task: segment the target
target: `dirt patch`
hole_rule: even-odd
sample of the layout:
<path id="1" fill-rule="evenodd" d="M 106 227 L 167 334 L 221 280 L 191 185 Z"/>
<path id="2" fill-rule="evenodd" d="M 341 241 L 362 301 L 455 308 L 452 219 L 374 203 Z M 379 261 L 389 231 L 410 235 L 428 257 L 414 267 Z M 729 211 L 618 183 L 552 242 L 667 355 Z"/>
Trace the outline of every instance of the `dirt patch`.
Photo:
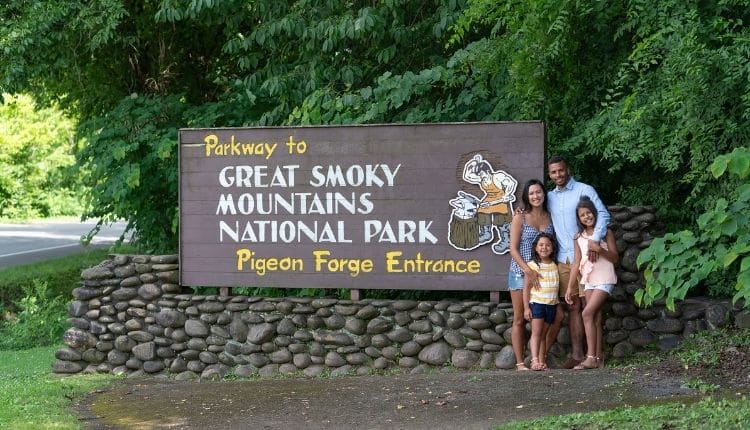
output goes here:
<path id="1" fill-rule="evenodd" d="M 696 396 L 696 390 L 684 386 L 681 375 L 666 368 L 662 370 L 658 368 L 636 370 L 604 369 L 583 371 L 553 370 L 542 372 L 491 371 L 469 372 L 436 372 L 414 375 L 354 376 L 319 379 L 290 378 L 215 382 L 183 382 L 149 379 L 125 380 L 102 392 L 93 393 L 81 402 L 79 412 L 88 429 L 201 429 L 292 428 L 327 429 L 334 428 L 485 429 L 510 421 L 577 412 L 586 412 L 628 405 L 634 406 Z"/>
<path id="2" fill-rule="evenodd" d="M 399 429 L 487 429 L 507 422 L 546 416 L 611 409 L 622 406 L 637 406 L 679 400 L 689 402 L 702 397 L 701 388 L 711 387 L 712 391 L 747 394 L 750 390 L 750 347 L 728 347 L 721 351 L 719 362 L 711 366 L 686 366 L 673 359 L 631 368 L 610 368 L 578 371 L 557 369 L 542 372 L 438 370 L 424 374 L 410 375 L 347 376 L 332 378 L 282 378 L 212 382 L 185 382 L 151 378 L 122 380 L 108 389 L 91 393 L 79 402 L 78 409 L 83 424 L 89 429 L 201 429 L 210 428 L 237 429 L 256 428 L 260 429 L 293 428 L 320 429 L 344 428 Z"/>

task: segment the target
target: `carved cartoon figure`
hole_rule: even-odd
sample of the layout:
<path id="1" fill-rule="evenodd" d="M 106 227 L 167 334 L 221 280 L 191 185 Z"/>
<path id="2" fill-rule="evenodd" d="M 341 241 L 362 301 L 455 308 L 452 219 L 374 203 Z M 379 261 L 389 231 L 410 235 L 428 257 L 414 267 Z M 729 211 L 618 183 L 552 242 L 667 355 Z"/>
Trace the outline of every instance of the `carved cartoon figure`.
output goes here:
<path id="1" fill-rule="evenodd" d="M 492 241 L 496 230 L 498 239 L 492 246 L 493 253 L 502 254 L 509 252 L 509 233 L 513 212 L 512 202 L 516 200 L 514 194 L 518 182 L 505 171 L 493 169 L 492 165 L 478 153 L 464 165 L 463 178 L 466 182 L 478 185 L 484 193 L 482 198 L 459 191 L 458 197 L 449 201 L 453 209 L 449 232 L 449 241 L 454 248 L 468 250 L 483 245 Z M 472 234 L 476 231 L 476 237 Z"/>

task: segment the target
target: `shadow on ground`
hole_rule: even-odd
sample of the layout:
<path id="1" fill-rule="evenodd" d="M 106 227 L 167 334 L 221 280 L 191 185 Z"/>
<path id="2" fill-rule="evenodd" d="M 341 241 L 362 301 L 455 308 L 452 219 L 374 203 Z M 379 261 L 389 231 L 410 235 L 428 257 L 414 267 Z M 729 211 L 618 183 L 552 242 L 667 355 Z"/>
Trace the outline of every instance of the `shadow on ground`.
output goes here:
<path id="1" fill-rule="evenodd" d="M 314 379 L 290 378 L 210 382 L 182 382 L 149 378 L 124 380 L 104 391 L 90 394 L 78 404 L 82 422 L 89 429 L 296 429 L 366 428 L 371 429 L 487 429 L 507 422 L 545 416 L 610 409 L 621 406 L 637 406 L 679 399 L 690 400 L 696 393 L 683 385 L 678 375 L 653 374 L 646 370 L 623 370 L 607 368 L 587 371 L 553 370 L 540 372 L 490 371 L 467 372 L 441 371 L 415 375 L 356 376 Z"/>

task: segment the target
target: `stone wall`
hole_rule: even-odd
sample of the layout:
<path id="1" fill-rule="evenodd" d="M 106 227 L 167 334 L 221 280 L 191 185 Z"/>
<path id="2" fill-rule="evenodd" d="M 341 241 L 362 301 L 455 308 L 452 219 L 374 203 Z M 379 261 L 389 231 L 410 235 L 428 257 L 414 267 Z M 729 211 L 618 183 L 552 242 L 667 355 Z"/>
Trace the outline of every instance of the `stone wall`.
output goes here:
<path id="1" fill-rule="evenodd" d="M 273 298 L 184 294 L 178 283 L 177 256 L 114 255 L 97 266 L 82 272 L 82 286 L 73 290 L 74 300 L 69 306 L 71 328 L 63 335 L 67 347 L 56 351 L 55 373 L 104 372 L 133 375 L 172 375 L 178 379 L 218 379 L 230 373 L 240 377 L 301 372 L 306 375 L 368 373 L 375 369 L 399 368 L 404 371 L 417 372 L 428 366 L 452 365 L 458 368 L 514 368 L 515 361 L 510 344 L 511 303 L 457 302 L 453 301 L 365 300 L 357 301 L 303 298 Z M 634 265 L 638 254 L 661 231 L 651 207 L 609 207 L 622 261 L 617 270 L 620 281 L 605 307 L 605 340 L 609 354 L 621 358 L 650 345 L 671 349 L 688 333 L 724 326 L 738 311 L 725 302 L 693 299 L 679 303 L 674 311 L 669 311 L 661 304 L 639 310 L 633 302 L 633 292 L 642 285 L 642 276 Z M 562 329 L 552 353 L 564 357 L 569 344 L 567 329 Z"/>

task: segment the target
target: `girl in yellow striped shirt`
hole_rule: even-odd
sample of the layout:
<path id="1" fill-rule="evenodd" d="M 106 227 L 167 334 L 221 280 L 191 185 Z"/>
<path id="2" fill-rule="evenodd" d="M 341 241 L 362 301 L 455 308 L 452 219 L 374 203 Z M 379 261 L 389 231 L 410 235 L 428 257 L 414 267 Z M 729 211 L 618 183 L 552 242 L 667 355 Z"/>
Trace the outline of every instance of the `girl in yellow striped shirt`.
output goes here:
<path id="1" fill-rule="evenodd" d="M 531 322 L 531 329 L 530 348 L 532 357 L 531 364 L 531 370 L 547 370 L 546 358 L 549 346 L 544 342 L 550 325 L 554 322 L 558 301 L 559 279 L 558 269 L 553 257 L 555 253 L 555 240 L 552 235 L 541 232 L 533 242 L 532 259 L 528 264 L 531 269 L 539 273 L 539 284 L 533 287 L 529 276 L 525 277 L 524 296 L 525 311 L 524 315 L 525 319 Z"/>

